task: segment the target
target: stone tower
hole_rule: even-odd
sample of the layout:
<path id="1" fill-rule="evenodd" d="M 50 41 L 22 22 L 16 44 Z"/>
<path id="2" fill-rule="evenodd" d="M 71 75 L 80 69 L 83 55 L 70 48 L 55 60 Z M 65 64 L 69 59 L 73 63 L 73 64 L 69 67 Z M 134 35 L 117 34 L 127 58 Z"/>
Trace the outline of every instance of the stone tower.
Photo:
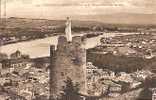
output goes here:
<path id="1" fill-rule="evenodd" d="M 82 39 L 84 38 L 79 36 L 73 37 L 73 41 L 69 43 L 66 38 L 67 37 L 61 36 L 60 36 L 58 40 L 57 50 L 55 52 L 55 50 L 54 46 L 51 46 L 51 51 L 50 49 L 51 55 L 51 64 L 50 69 L 51 67 L 51 80 L 50 85 L 51 83 L 51 94 L 55 99 L 60 94 L 63 88 L 64 85 L 65 87 L 65 82 L 64 82 L 67 78 L 68 76 L 71 80 L 72 78 L 73 83 L 78 83 L 80 86 L 80 92 L 83 93 L 85 92 L 85 82 L 86 58 L 86 51 L 84 47 L 85 45 L 85 39 Z"/>

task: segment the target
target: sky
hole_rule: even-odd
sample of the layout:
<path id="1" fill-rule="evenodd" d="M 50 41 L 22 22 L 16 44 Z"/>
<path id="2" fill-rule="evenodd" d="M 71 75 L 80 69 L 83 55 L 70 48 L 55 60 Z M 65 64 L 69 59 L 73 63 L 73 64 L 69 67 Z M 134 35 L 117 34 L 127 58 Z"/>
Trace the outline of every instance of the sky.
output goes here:
<path id="1" fill-rule="evenodd" d="M 7 0 L 7 17 L 13 17 L 11 16 L 18 17 L 39 18 L 54 19 L 60 19 L 66 16 L 74 16 L 72 17 L 81 16 L 88 15 L 86 16 L 98 15 L 102 15 L 120 13 L 127 13 L 146 14 L 156 14 L 156 0 Z M 4 2 L 4 0 L 1 1 Z M 2 11 L 4 11 L 3 8 Z"/>

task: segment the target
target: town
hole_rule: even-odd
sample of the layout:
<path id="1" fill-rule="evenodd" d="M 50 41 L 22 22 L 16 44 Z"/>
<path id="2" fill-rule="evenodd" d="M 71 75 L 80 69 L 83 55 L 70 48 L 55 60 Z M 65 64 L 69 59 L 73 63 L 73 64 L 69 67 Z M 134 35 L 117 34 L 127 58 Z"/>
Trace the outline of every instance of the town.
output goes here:
<path id="1" fill-rule="evenodd" d="M 17 50 L 9 55 L 2 53 L 0 55 L 1 56 L 0 63 L 0 98 L 3 100 L 50 100 L 53 90 L 53 84 L 59 86 L 60 82 L 64 82 L 64 78 L 67 76 L 71 76 L 71 78 L 77 81 L 82 81 L 80 88 L 80 91 L 85 89 L 85 93 L 79 95 L 81 100 L 83 99 L 88 100 L 135 100 L 144 98 L 148 99 L 152 98 L 151 94 L 154 93 L 152 89 L 156 87 L 156 71 L 155 67 L 156 45 L 156 35 L 151 32 L 136 32 L 136 34 L 122 35 L 111 37 L 106 37 L 102 36 L 99 44 L 92 48 L 87 49 L 85 53 L 83 46 L 83 41 L 88 38 L 93 38 L 97 36 L 103 34 L 92 34 L 87 36 L 85 35 L 81 37 L 77 36 L 70 40 L 71 44 L 68 44 L 65 37 L 60 36 L 58 40 L 57 51 L 55 51 L 55 46 L 51 46 L 49 50 L 51 55 L 45 57 L 33 58 L 29 57 L 32 55 L 24 54 L 19 50 Z M 145 94 L 147 90 L 150 94 Z M 67 26 L 65 27 L 71 29 L 71 27 Z M 80 69 L 85 65 L 84 69 Z M 116 32 L 117 35 L 121 32 Z M 66 100 L 65 98 L 61 100 Z M 86 84 L 82 84 L 83 82 Z M 144 97 L 141 96 L 144 95 Z"/>
<path id="2" fill-rule="evenodd" d="M 156 0 L 0 0 L 0 100 L 156 100 L 156 5 Z"/>

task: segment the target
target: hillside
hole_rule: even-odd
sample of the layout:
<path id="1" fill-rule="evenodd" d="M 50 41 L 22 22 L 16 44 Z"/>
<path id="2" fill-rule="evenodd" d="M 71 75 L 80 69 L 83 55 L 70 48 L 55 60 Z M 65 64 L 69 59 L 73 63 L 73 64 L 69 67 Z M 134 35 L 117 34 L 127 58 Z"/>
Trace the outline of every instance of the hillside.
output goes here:
<path id="1" fill-rule="evenodd" d="M 0 21 L 2 22 L 0 25 L 0 36 L 3 37 L 15 37 L 19 39 L 23 37 L 21 36 L 26 36 L 28 41 L 29 38 L 33 39 L 42 38 L 46 37 L 60 34 L 64 33 L 65 24 L 65 20 L 55 20 L 41 19 L 37 19 L 23 18 L 9 17 L 11 18 L 3 19 Z M 156 29 L 156 25 L 151 23 L 152 24 L 136 24 L 134 23 L 130 24 L 128 23 L 134 21 L 137 22 L 136 17 L 132 16 L 126 17 L 126 15 L 122 15 L 122 14 L 120 15 L 111 15 L 91 16 L 86 20 L 84 19 L 88 17 L 86 16 L 80 16 L 81 20 L 75 20 L 75 18 L 73 18 L 72 23 L 72 29 L 73 33 L 75 33 L 86 32 L 86 33 L 98 31 L 106 32 L 117 32 L 115 31 L 122 32 L 136 32 L 144 30 L 149 30 Z M 147 22 L 146 16 L 144 16 L 138 15 L 138 20 L 145 19 Z M 113 22 L 113 20 L 121 20 L 120 23 Z M 156 18 L 151 17 L 151 20 L 154 21 L 153 23 L 156 22 L 155 19 Z M 124 23 L 126 20 L 127 19 L 132 19 L 127 21 L 130 21 L 127 23 Z M 94 22 L 94 17 L 97 20 L 95 21 Z M 149 17 L 148 15 L 147 18 Z M 91 18 L 92 20 L 89 19 Z"/>
<path id="2" fill-rule="evenodd" d="M 75 27 L 88 27 L 95 26 L 112 27 L 114 26 L 119 27 L 152 27 L 150 26 L 156 27 L 156 15 L 136 14 L 112 14 L 114 15 L 109 14 L 107 15 L 103 15 L 85 16 L 77 16 L 78 18 L 82 20 L 75 20 L 75 18 L 73 18 L 72 22 L 72 26 Z M 11 18 L 7 18 L 6 21 L 5 25 L 9 28 L 20 28 L 24 29 L 29 28 L 35 28 L 51 26 L 55 27 L 64 26 L 65 22 L 65 20 L 57 20 L 39 19 L 33 19 L 25 18 L 9 17 Z M 0 25 L 1 27 L 5 24 L 3 23 Z M 2 23 L 3 21 L 4 23 L 4 19 L 2 19 Z"/>
<path id="3" fill-rule="evenodd" d="M 75 19 L 78 18 L 76 19 L 90 20 L 99 21 L 104 23 L 115 24 L 126 24 L 133 25 L 131 24 L 136 25 L 156 25 L 156 14 L 151 14 L 135 13 L 112 13 L 114 14 L 109 14 L 93 15 L 87 15 L 83 16 L 85 15 L 81 16 L 81 15 L 75 17 Z"/>

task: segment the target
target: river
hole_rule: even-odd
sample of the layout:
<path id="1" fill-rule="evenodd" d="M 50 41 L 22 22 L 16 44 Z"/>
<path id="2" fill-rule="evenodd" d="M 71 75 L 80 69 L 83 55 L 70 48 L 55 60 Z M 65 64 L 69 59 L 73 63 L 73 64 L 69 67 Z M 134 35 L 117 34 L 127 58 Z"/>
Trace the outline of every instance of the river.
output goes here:
<path id="1" fill-rule="evenodd" d="M 28 41 L 21 42 L 12 44 L 5 45 L 0 47 L 0 52 L 5 53 L 9 55 L 17 50 L 20 50 L 23 54 L 27 54 L 30 55 L 31 58 L 43 57 L 51 55 L 50 54 L 50 45 L 57 45 L 57 42 L 58 36 L 54 36 L 52 37 L 48 37 L 43 39 L 39 39 Z M 86 49 L 95 47 L 96 45 L 100 44 L 100 38 L 103 37 L 113 37 L 119 35 L 126 35 L 133 34 L 133 33 L 103 33 L 105 34 L 95 37 L 91 38 L 87 38 L 86 43 Z M 135 34 L 137 33 L 134 33 L 134 35 Z"/>

